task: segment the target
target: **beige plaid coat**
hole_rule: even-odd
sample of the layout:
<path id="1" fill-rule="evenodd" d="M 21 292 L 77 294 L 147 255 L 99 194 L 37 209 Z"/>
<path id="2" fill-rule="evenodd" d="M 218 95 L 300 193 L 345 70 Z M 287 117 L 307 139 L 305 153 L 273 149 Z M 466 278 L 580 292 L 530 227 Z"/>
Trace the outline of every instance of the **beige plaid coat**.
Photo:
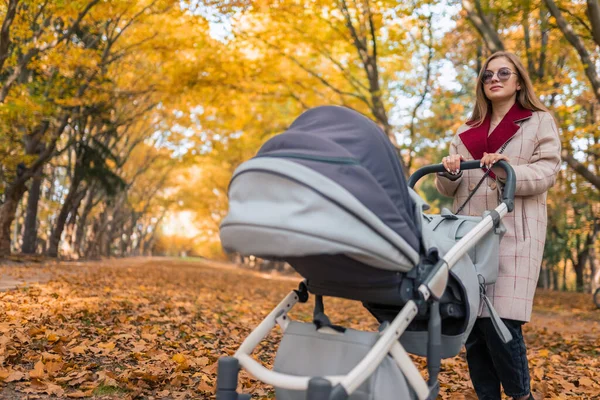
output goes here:
<path id="1" fill-rule="evenodd" d="M 547 221 L 546 196 L 548 190 L 554 183 L 561 164 L 560 155 L 561 148 L 558 130 L 551 115 L 545 112 L 531 112 L 516 104 L 488 137 L 489 119 L 479 128 L 472 128 L 466 124 L 460 127 L 450 146 L 450 154 L 460 154 L 467 160 L 480 159 L 482 151 L 495 152 L 506 140 L 511 139 L 503 153 L 507 155 L 516 174 L 517 180 L 514 211 L 502 218 L 507 231 L 500 244 L 500 268 L 497 283 L 487 286 L 487 293 L 499 315 L 503 318 L 529 322 L 531 315 L 534 295 L 539 275 L 546 235 Z M 438 175 L 435 185 L 442 194 L 454 198 L 453 212 L 462 204 L 484 174 L 482 169 L 464 171 L 456 180 Z M 460 214 L 481 216 L 484 210 L 495 208 L 499 203 L 499 188 L 503 184 L 488 176 Z M 480 316 L 488 316 L 481 311 Z"/>

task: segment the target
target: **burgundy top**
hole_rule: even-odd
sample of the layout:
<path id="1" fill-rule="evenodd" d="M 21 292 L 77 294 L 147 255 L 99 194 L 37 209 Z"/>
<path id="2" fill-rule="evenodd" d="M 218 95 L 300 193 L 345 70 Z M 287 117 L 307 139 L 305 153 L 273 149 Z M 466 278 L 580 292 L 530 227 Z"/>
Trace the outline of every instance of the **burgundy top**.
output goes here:
<path id="1" fill-rule="evenodd" d="M 481 159 L 484 152 L 491 153 L 497 152 L 505 142 L 509 140 L 519 129 L 520 125 L 516 123 L 532 117 L 532 111 L 522 107 L 519 102 L 515 103 L 501 121 L 488 137 L 491 120 L 491 113 L 487 113 L 486 117 L 481 125 L 467 130 L 459 135 L 464 145 L 475 160 Z M 494 173 L 490 171 L 490 177 L 495 178 Z"/>

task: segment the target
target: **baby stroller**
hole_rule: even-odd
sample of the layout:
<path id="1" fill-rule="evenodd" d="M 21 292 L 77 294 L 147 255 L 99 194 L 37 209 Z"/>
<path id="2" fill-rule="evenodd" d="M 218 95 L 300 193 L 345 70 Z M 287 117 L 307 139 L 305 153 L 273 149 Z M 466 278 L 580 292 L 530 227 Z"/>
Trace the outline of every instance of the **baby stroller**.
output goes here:
<path id="1" fill-rule="evenodd" d="M 276 307 L 243 342 L 233 357 L 219 359 L 216 400 L 250 399 L 250 395 L 237 393 L 238 373 L 241 366 L 257 379 L 274 386 L 278 399 L 303 400 L 380 399 L 434 399 L 439 391 L 438 374 L 442 358 L 452 357 L 459 353 L 482 307 L 486 306 L 504 340 L 510 340 L 510 335 L 485 296 L 485 284 L 493 283 L 498 267 L 498 245 L 503 232 L 501 218 L 514 207 L 515 173 L 507 163 L 499 163 L 507 175 L 500 206 L 479 217 L 456 216 L 446 210 L 439 216 L 425 213 L 428 207 L 411 188 L 425 174 L 445 171 L 441 165 L 428 166 L 419 170 L 406 181 L 396 152 L 386 135 L 370 119 L 344 107 L 324 106 L 306 111 L 283 133 L 268 140 L 254 158 L 242 164 L 234 173 L 229 188 L 229 212 L 219 228 L 224 251 L 287 261 L 305 280 Z M 364 332 L 334 325 L 325 314 L 323 299 L 326 295 L 360 301 L 381 322 L 379 332 Z M 284 331 L 272 371 L 266 368 L 249 355 L 277 324 Z M 310 293 L 315 296 L 314 321 L 310 323 L 291 321 L 287 314 L 297 302 L 307 302 Z M 407 353 L 427 356 L 428 382 L 423 378 Z M 480 169 L 479 160 L 461 163 L 461 169 Z"/>

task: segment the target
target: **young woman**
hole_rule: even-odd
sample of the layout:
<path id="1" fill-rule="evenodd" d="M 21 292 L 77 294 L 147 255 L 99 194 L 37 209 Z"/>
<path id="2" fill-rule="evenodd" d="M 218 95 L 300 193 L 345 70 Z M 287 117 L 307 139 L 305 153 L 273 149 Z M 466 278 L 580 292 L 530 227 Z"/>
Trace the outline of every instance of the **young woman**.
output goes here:
<path id="1" fill-rule="evenodd" d="M 554 119 L 535 94 L 527 71 L 516 56 L 507 52 L 497 52 L 487 59 L 478 76 L 474 111 L 468 122 L 460 127 L 451 143 L 449 155 L 443 158 L 442 162 L 447 171 L 437 175 L 436 186 L 441 193 L 454 198 L 454 212 L 460 210 L 460 214 L 481 216 L 484 210 L 492 209 L 497 206 L 505 175 L 504 171 L 493 165 L 500 160 L 508 161 L 515 171 L 517 180 L 514 211 L 502 219 L 507 231 L 500 244 L 500 263 L 499 276 L 495 284 L 487 286 L 487 295 L 512 334 L 513 340 L 505 345 L 496 332 L 489 317 L 482 313 L 476 323 L 466 345 L 470 375 L 479 399 L 501 399 L 501 384 L 506 394 L 515 399 L 533 399 L 530 390 L 530 376 L 521 326 L 530 320 L 534 295 L 539 275 L 546 234 L 547 218 L 546 201 L 547 191 L 554 183 L 560 167 L 560 139 Z M 481 160 L 482 169 L 460 171 L 460 160 Z M 477 187 L 486 170 L 492 169 L 481 185 Z M 472 191 L 476 192 L 469 201 L 464 203 Z"/>

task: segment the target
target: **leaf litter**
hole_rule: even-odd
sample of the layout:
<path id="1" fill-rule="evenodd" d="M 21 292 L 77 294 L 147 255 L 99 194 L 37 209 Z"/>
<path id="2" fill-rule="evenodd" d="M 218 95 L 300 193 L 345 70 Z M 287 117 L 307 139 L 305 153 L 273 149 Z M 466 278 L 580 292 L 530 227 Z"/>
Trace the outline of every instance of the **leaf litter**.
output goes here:
<path id="1" fill-rule="evenodd" d="M 52 267 L 52 279 L 48 282 L 0 294 L 0 387 L 2 398 L 15 399 L 23 398 L 182 399 L 214 399 L 218 358 L 235 352 L 245 337 L 288 292 L 297 287 L 298 277 L 282 277 L 223 267 L 216 263 L 157 259 L 123 259 L 98 263 L 60 264 Z M 535 398 L 560 399 L 600 399 L 600 311 L 594 308 L 589 295 L 540 291 L 537 296 L 532 323 L 524 326 Z M 475 399 L 463 351 L 458 357 L 442 361 L 440 379 L 442 399 Z M 376 322 L 359 303 L 338 299 L 326 299 L 326 310 L 334 323 L 362 330 L 377 330 Z M 273 388 L 258 381 L 242 370 L 238 388 L 258 399 L 274 398 Z M 282 333 L 276 328 L 258 347 L 253 356 L 270 368 Z M 291 314 L 292 318 L 310 322 L 312 316 L 312 303 L 296 306 Z M 25 277 L 33 268 L 10 267 Z M 412 357 L 421 370 L 425 372 L 425 360 L 419 357 Z"/>

